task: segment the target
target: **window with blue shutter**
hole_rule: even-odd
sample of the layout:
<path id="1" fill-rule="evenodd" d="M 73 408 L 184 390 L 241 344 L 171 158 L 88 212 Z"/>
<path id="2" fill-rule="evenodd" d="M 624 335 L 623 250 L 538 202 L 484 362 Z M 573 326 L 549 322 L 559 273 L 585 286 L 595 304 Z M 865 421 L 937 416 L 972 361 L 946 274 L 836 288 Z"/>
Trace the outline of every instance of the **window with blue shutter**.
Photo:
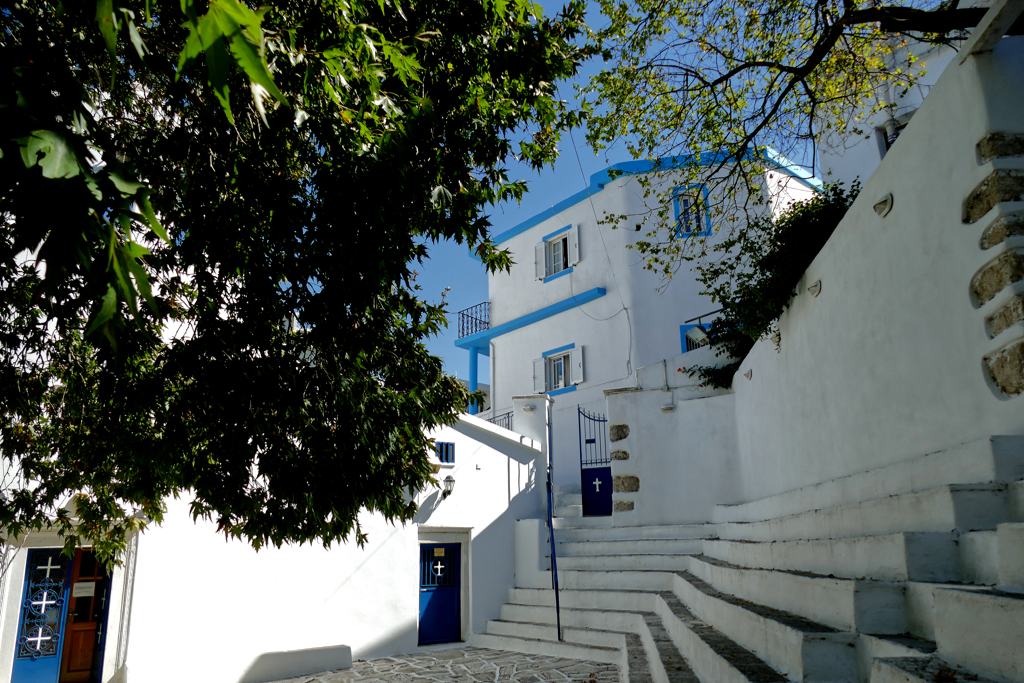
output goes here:
<path id="1" fill-rule="evenodd" d="M 455 444 L 452 442 L 437 442 L 436 447 L 437 455 L 440 462 L 445 463 L 454 463 L 454 450 Z"/>

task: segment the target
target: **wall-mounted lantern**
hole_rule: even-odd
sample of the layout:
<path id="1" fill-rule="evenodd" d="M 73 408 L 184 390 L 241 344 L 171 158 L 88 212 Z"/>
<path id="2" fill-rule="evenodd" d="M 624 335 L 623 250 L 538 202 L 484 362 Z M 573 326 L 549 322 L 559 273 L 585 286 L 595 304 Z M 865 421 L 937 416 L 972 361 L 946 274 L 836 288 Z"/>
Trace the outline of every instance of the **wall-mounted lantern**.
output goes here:
<path id="1" fill-rule="evenodd" d="M 442 499 L 445 499 L 451 495 L 453 491 L 455 483 L 455 479 L 451 475 L 447 475 L 443 481 L 444 489 L 442 495 Z"/>

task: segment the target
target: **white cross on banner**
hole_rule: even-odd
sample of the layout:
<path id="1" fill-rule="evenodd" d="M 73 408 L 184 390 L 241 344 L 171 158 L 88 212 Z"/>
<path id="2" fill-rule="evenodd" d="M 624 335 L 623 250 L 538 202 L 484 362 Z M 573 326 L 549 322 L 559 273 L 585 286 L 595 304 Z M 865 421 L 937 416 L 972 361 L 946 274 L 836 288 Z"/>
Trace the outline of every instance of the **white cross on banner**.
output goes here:
<path id="1" fill-rule="evenodd" d="M 600 488 L 601 480 L 598 478 L 596 478 L 593 483 L 595 487 L 595 492 L 600 492 Z"/>

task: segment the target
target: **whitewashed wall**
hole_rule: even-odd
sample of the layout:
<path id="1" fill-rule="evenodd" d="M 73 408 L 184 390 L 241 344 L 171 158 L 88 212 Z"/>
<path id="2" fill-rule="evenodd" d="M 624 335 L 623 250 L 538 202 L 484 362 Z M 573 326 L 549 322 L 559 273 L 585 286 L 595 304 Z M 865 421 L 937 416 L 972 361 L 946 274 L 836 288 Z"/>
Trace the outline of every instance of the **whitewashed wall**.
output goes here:
<path id="1" fill-rule="evenodd" d="M 969 225 L 962 222 L 963 200 L 998 164 L 1020 164 L 1012 159 L 981 164 L 975 146 L 989 131 L 1024 132 L 1024 39 L 1007 37 L 990 53 L 947 68 L 903 134 L 864 186 L 861 196 L 807 271 L 792 307 L 780 319 L 782 342 L 779 353 L 770 341 L 759 342 L 744 362 L 735 380 L 737 433 L 746 499 L 753 499 L 838 476 L 871 469 L 984 436 L 1024 433 L 1024 409 L 1019 398 L 1009 399 L 990 386 L 981 360 L 984 354 L 1024 334 L 1019 323 L 992 341 L 985 332 L 984 312 L 973 308 L 968 292 L 972 275 L 993 256 L 980 250 L 979 239 L 989 219 Z M 891 214 L 881 219 L 871 207 L 890 192 L 895 200 Z M 806 293 L 806 286 L 820 278 L 823 287 L 817 299 Z"/>
<path id="2" fill-rule="evenodd" d="M 424 491 L 419 497 L 422 507 L 413 524 L 395 527 L 377 515 L 363 514 L 362 521 L 369 540 L 364 549 L 350 544 L 325 549 L 317 544 L 255 550 L 242 542 L 225 540 L 212 522 L 192 523 L 185 500 L 169 501 L 164 524 L 145 533 L 140 543 L 128 659 L 129 680 L 150 683 L 179 680 L 229 682 L 260 679 L 257 661 L 265 653 L 347 645 L 356 659 L 417 650 L 418 552 L 421 529 L 450 529 L 471 537 L 471 566 L 463 568 L 469 602 L 465 607 L 464 636 L 493 618 L 513 581 L 512 526 L 516 517 L 540 517 L 545 463 L 540 443 L 465 415 L 458 424 L 432 434 L 439 441 L 455 442 L 455 467 L 440 469 L 438 480 L 450 474 L 457 480 L 452 496 L 442 501 L 437 490 Z"/>

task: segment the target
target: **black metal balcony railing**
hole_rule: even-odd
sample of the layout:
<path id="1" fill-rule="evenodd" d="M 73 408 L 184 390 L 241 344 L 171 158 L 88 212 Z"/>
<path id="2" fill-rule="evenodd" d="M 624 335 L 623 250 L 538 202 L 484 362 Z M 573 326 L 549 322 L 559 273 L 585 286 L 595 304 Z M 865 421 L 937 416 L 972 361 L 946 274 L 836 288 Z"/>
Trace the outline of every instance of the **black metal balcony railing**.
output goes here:
<path id="1" fill-rule="evenodd" d="M 509 411 L 504 413 L 496 415 L 488 419 L 487 421 L 500 427 L 507 429 L 511 431 L 513 428 L 513 411 Z"/>
<path id="2" fill-rule="evenodd" d="M 490 329 L 490 302 L 483 302 L 458 312 L 458 322 L 459 332 L 458 336 L 460 339 L 467 336 Z"/>

